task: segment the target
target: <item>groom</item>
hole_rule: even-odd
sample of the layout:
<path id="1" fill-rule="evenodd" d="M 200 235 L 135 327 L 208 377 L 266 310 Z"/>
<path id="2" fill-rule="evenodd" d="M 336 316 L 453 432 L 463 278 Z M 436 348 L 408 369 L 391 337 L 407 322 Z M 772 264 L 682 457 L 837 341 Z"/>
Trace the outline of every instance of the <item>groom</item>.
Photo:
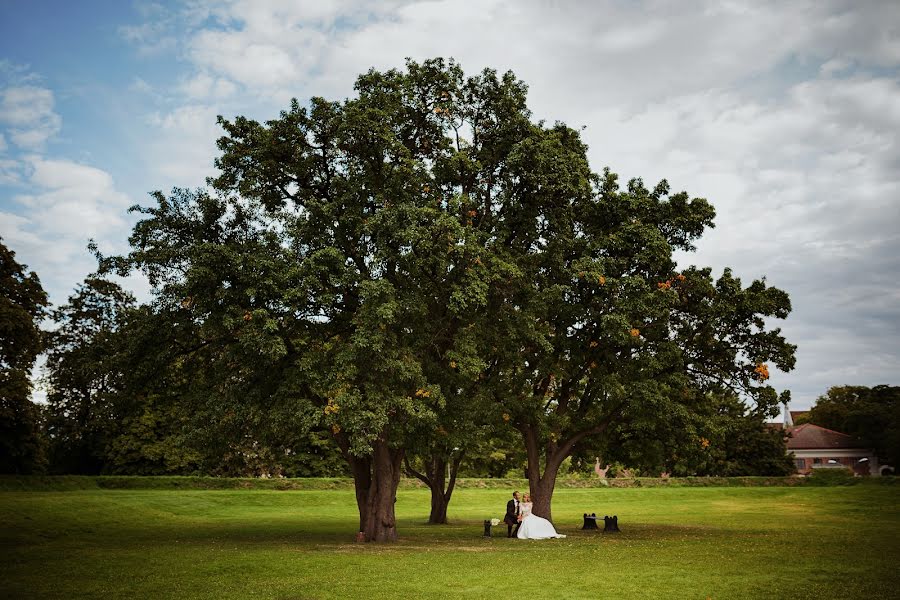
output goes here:
<path id="1" fill-rule="evenodd" d="M 519 491 L 514 491 L 512 495 L 514 497 L 507 503 L 506 512 L 503 520 L 508 526 L 508 538 L 514 537 L 518 530 L 520 524 L 518 518 L 520 513 L 519 500 Z M 515 525 L 515 531 L 512 530 Z"/>

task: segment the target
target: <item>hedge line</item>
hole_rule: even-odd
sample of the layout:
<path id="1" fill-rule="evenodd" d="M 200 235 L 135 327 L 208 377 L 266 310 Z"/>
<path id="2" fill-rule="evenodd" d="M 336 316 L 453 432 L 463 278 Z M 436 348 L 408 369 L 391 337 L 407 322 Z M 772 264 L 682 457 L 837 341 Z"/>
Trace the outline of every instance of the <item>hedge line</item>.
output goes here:
<path id="1" fill-rule="evenodd" d="M 6 475 L 0 477 L 0 491 L 69 491 L 103 489 L 206 489 L 301 490 L 353 490 L 353 481 L 349 478 L 303 478 L 293 479 L 231 478 L 175 476 L 29 476 Z M 605 488 L 704 487 L 757 487 L 823 485 L 894 485 L 899 478 L 892 477 L 857 478 L 851 477 L 835 477 L 830 474 L 824 477 L 714 477 L 601 479 L 561 478 L 557 483 L 557 488 Z M 527 481 L 523 479 L 472 479 L 457 479 L 457 487 L 464 489 L 528 489 Z M 405 489 L 426 488 L 418 479 L 401 479 L 400 487 Z"/>

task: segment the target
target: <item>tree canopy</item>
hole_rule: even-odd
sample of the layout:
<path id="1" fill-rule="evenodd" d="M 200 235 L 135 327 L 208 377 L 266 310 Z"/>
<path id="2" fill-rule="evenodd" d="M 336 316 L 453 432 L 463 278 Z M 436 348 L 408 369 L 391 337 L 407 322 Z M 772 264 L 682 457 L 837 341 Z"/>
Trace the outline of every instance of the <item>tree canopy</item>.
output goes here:
<path id="1" fill-rule="evenodd" d="M 296 432 L 326 426 L 340 447 L 355 479 L 361 531 L 368 540 L 395 540 L 394 496 L 407 450 L 445 456 L 453 449 L 454 417 L 490 428 L 513 427 L 522 437 L 536 513 L 548 517 L 558 467 L 576 448 L 617 425 L 640 435 L 662 420 L 702 415 L 714 394 L 738 393 L 764 412 L 773 408 L 778 396 L 768 384 L 768 363 L 785 370 L 793 367 L 793 348 L 764 319 L 785 317 L 791 308 L 786 294 L 758 280 L 745 288 L 728 270 L 716 281 L 708 268 L 677 269 L 672 252 L 689 249 L 715 216 L 709 203 L 660 183 L 649 189 L 637 178 L 621 188 L 614 172 L 593 173 L 579 132 L 560 123 L 533 122 L 526 100 L 527 87 L 512 74 L 487 70 L 468 78 L 454 61 L 407 62 L 406 70 L 370 71 L 357 78 L 355 97 L 338 102 L 312 97 L 307 108 L 295 101 L 278 118 L 262 123 L 242 117 L 218 120 L 225 131 L 209 190 L 156 192 L 154 206 L 136 208 L 144 217 L 135 227 L 128 256 L 103 259 L 105 270 L 143 270 L 153 286 L 156 307 L 189 342 L 181 356 L 196 389 L 208 389 L 211 408 L 228 414 L 287 415 Z"/>
<path id="2" fill-rule="evenodd" d="M 877 385 L 873 387 L 859 386 L 834 386 L 819 398 L 805 417 L 805 421 L 863 439 L 871 443 L 880 459 L 895 468 L 900 464 L 900 386 Z"/>
<path id="3" fill-rule="evenodd" d="M 30 372 L 38 355 L 44 347 L 39 325 L 49 303 L 38 276 L 16 261 L 14 253 L 0 239 L 0 473 L 30 473 L 42 470 L 46 463 L 45 450 L 39 433 L 41 422 L 40 409 L 30 401 L 32 387 Z"/>

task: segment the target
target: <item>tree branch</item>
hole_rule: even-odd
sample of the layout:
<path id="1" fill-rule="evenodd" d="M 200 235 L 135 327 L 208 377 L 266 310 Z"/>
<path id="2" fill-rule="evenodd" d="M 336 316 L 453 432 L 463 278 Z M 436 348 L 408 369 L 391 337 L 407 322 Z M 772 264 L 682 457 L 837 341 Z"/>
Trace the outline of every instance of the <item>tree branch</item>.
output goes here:
<path id="1" fill-rule="evenodd" d="M 519 427 L 525 442 L 528 467 L 528 474 L 529 484 L 536 487 L 539 483 L 541 477 L 540 470 L 540 459 L 536 431 L 532 425 L 524 424 Z"/>
<path id="2" fill-rule="evenodd" d="M 458 469 L 465 454 L 463 449 L 452 462 L 451 465 L 450 477 L 447 489 L 444 495 L 445 501 L 449 502 L 454 489 L 458 471 Z"/>
<path id="3" fill-rule="evenodd" d="M 601 420 L 597 425 L 580 431 L 558 446 L 556 456 L 561 457 L 560 462 L 566 458 L 571 452 L 576 444 L 587 436 L 601 433 L 610 425 L 615 418 L 617 414 L 625 405 L 625 401 L 622 401 L 610 411 L 608 415 Z"/>
<path id="4" fill-rule="evenodd" d="M 432 484 L 429 478 L 425 475 L 415 470 L 412 466 L 409 460 L 408 456 L 404 455 L 403 460 L 405 470 L 407 475 L 412 476 L 420 480 L 424 483 L 430 488 Z"/>

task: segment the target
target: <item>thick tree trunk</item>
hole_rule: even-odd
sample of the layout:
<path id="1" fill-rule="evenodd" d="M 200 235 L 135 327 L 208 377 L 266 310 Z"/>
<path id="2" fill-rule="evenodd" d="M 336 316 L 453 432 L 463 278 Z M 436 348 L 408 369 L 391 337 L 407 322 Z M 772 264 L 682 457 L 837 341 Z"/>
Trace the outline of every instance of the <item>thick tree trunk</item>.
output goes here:
<path id="1" fill-rule="evenodd" d="M 342 451 L 352 470 L 359 514 L 359 530 L 365 542 L 391 542 L 397 539 L 395 511 L 396 492 L 399 484 L 401 466 L 403 458 L 403 451 L 389 448 L 388 444 L 381 440 L 375 443 L 372 455 L 365 457 L 355 457 L 346 450 L 346 444 L 339 439 Z"/>
<path id="2" fill-rule="evenodd" d="M 526 447 L 527 463 L 526 473 L 528 477 L 531 499 L 533 503 L 532 512 L 536 515 L 552 521 L 552 499 L 559 468 L 563 461 L 571 452 L 572 448 L 567 444 L 560 448 L 554 443 L 548 444 L 545 450 L 545 461 L 544 472 L 541 473 L 541 458 L 536 431 L 534 427 L 527 425 L 520 427 Z"/>
<path id="3" fill-rule="evenodd" d="M 354 457 L 344 455 L 350 465 L 353 477 L 359 516 L 359 532 L 365 532 L 367 509 L 367 504 L 371 482 L 371 461 L 370 457 Z"/>
<path id="4" fill-rule="evenodd" d="M 539 445 L 537 429 L 532 425 L 520 424 L 518 428 L 522 434 L 526 450 L 527 460 L 526 474 L 529 481 L 531 497 L 533 504 L 532 513 L 552 521 L 551 514 L 551 504 L 557 476 L 563 461 L 571 455 L 577 443 L 591 435 L 596 435 L 605 431 L 624 405 L 623 401 L 612 409 L 607 416 L 593 427 L 576 432 L 563 441 L 548 440 L 544 448 L 544 470 L 541 474 L 541 449 Z"/>
<path id="5" fill-rule="evenodd" d="M 536 486 L 531 486 L 531 497 L 533 504 L 532 512 L 536 515 L 544 518 L 552 522 L 552 513 L 551 508 L 552 498 L 554 491 L 558 468 L 551 469 L 545 469 L 544 475 L 540 477 Z"/>
<path id="6" fill-rule="evenodd" d="M 437 487 L 431 487 L 431 509 L 428 522 L 430 524 L 447 524 L 447 510 L 449 502 L 442 490 Z"/>
<path id="7" fill-rule="evenodd" d="M 365 526 L 362 530 L 366 541 L 387 542 L 396 541 L 397 537 L 395 511 L 396 492 L 399 484 L 401 463 L 403 451 L 390 449 L 385 441 L 377 441 L 374 447 L 372 466 L 372 478 L 366 506 L 367 513 L 364 520 Z"/>

